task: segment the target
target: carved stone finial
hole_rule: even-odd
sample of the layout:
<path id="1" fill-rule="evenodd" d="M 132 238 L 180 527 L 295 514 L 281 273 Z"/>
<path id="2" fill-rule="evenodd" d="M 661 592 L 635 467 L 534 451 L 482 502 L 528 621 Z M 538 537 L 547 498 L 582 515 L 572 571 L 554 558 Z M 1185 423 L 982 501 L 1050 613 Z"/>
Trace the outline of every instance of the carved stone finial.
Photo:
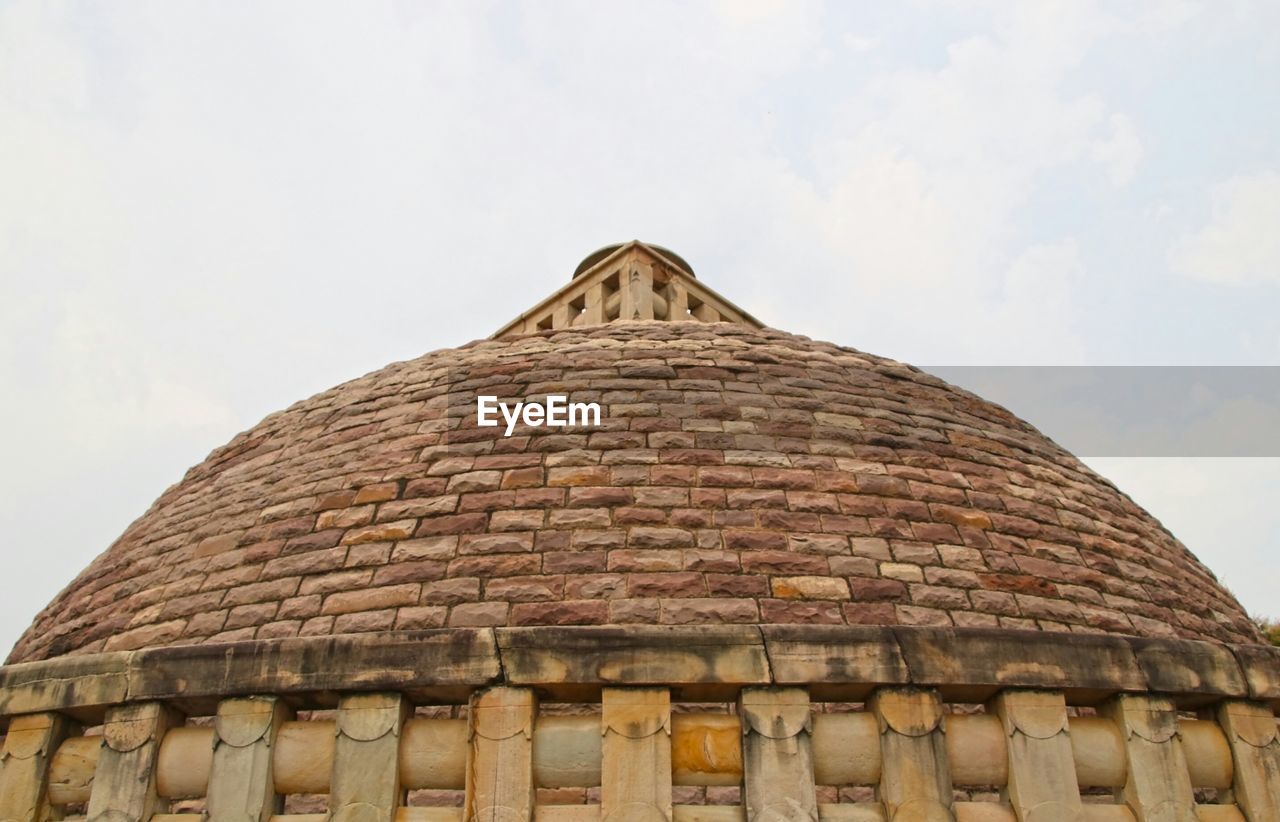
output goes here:
<path id="1" fill-rule="evenodd" d="M 761 328 L 763 324 L 697 280 L 689 264 L 677 255 L 659 246 L 633 241 L 624 244 L 608 246 L 588 255 L 577 268 L 570 283 L 509 323 L 493 335 L 493 339 L 502 339 L 539 331 L 564 329 L 617 321 L 673 321 L 732 322 Z"/>

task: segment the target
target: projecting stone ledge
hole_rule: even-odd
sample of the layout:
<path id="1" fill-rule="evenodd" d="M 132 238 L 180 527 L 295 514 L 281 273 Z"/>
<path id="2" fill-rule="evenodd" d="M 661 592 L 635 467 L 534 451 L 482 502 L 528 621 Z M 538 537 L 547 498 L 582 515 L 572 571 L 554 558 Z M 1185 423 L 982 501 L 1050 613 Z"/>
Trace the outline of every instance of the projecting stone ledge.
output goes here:
<path id="1" fill-rule="evenodd" d="M 335 705 L 341 692 L 398 691 L 416 700 L 460 700 L 476 688 L 494 684 L 531 686 L 557 699 L 598 699 L 602 687 L 613 685 L 663 685 L 684 700 L 729 698 L 746 685 L 806 685 L 822 699 L 863 699 L 876 687 L 891 685 L 933 686 L 953 701 L 982 701 L 1004 687 L 1045 688 L 1064 691 L 1075 704 L 1091 704 L 1118 693 L 1160 693 L 1186 708 L 1226 698 L 1248 698 L 1280 707 L 1280 649 L 1257 646 L 1228 646 L 1189 640 L 1154 640 L 1107 635 L 1058 634 L 1048 643 L 1043 632 L 852 626 L 755 626 L 651 627 L 628 626 L 433 630 L 174 647 L 71 657 L 0 667 L 0 714 L 5 716 L 53 710 L 96 721 L 110 705 L 149 700 L 172 702 L 191 714 L 212 712 L 223 697 L 258 694 L 294 695 L 313 705 Z"/>

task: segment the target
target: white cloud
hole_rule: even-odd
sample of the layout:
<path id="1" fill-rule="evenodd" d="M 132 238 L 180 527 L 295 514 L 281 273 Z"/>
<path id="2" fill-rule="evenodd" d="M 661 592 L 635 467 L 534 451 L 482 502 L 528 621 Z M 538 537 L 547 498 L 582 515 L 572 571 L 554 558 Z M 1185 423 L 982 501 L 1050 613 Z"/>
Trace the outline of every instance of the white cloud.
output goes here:
<path id="1" fill-rule="evenodd" d="M 1270 171 L 1250 176 L 1238 176 L 1214 186 L 1211 195 L 1212 207 L 1210 220 L 1203 228 L 1180 239 L 1173 248 L 1170 260 L 1176 269 L 1194 278 L 1212 283 L 1234 285 L 1280 284 L 1280 173 Z"/>
<path id="2" fill-rule="evenodd" d="M 1129 182 L 1133 177 L 1144 155 L 1144 150 L 1136 129 L 1131 119 L 1123 114 L 1114 114 L 1108 119 L 1113 131 L 1107 138 L 1096 140 L 1090 145 L 1090 158 L 1104 168 L 1109 179 L 1114 185 L 1121 186 Z"/>

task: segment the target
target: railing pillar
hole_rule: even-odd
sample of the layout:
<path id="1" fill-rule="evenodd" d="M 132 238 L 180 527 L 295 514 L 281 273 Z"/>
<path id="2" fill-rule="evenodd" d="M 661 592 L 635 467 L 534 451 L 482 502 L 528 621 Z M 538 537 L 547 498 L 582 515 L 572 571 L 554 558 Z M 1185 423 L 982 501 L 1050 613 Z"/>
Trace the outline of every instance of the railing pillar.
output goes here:
<path id="1" fill-rule="evenodd" d="M 655 820 L 672 820 L 671 718 L 669 690 L 662 688 L 604 688 L 602 695 L 602 746 L 601 819 L 607 822 L 651 822 Z"/>
<path id="2" fill-rule="evenodd" d="M 41 820 L 62 818 L 50 807 L 47 796 L 50 760 L 63 740 L 79 731 L 76 724 L 65 716 L 55 713 L 40 713 L 14 717 L 11 721 L 0 760 L 0 820 Z"/>
<path id="3" fill-rule="evenodd" d="M 879 689 L 872 694 L 869 707 L 876 716 L 881 735 L 882 771 L 878 794 L 890 822 L 899 817 L 921 822 L 949 822 L 954 819 L 952 811 L 952 783 L 943 734 L 943 712 L 939 694 L 934 690 L 892 687 Z"/>
<path id="4" fill-rule="evenodd" d="M 1138 822 L 1197 822 L 1193 789 L 1185 757 L 1178 737 L 1177 712 L 1171 700 L 1163 697 L 1123 694 L 1113 698 L 1103 711 L 1114 721 L 1124 738 L 1127 764 L 1127 778 L 1122 794 Z"/>
<path id="5" fill-rule="evenodd" d="M 403 804 L 404 792 L 400 784 L 398 762 L 401 730 L 409 712 L 409 704 L 402 695 L 393 693 L 349 694 L 341 699 L 336 716 L 336 744 L 330 786 L 330 819 L 336 822 L 393 822 L 398 807 Z"/>
<path id="6" fill-rule="evenodd" d="M 274 780 L 273 755 L 280 726 L 292 717 L 292 712 L 278 697 L 246 697 L 225 699 L 219 703 L 214 723 L 214 749 L 207 795 L 207 811 L 210 822 L 265 822 L 282 809 L 282 797 L 277 794 Z"/>
<path id="7" fill-rule="evenodd" d="M 1064 695 L 1059 692 L 1027 691 L 1004 691 L 996 696 L 991 706 L 1001 721 L 1007 741 L 1009 772 L 1006 794 L 1020 822 L 1039 822 L 1045 820 L 1071 822 L 1082 819 L 1084 810 L 1079 791 L 1073 753 L 1068 732 L 1068 718 Z"/>
<path id="8" fill-rule="evenodd" d="M 815 822 L 818 818 L 811 735 L 812 727 L 811 709 L 807 691 L 800 688 L 748 688 L 741 692 L 739 706 L 743 737 L 744 801 L 747 822 Z"/>
<path id="9" fill-rule="evenodd" d="M 163 703 L 147 702 L 118 706 L 108 712 L 103 729 L 103 747 L 96 767 L 94 781 L 86 815 L 89 822 L 148 822 L 153 815 L 167 810 L 167 802 L 158 796 L 156 786 L 157 759 L 162 738 L 169 729 L 182 725 L 181 715 Z"/>
<path id="10" fill-rule="evenodd" d="M 472 696 L 471 700 L 464 822 L 527 822 L 532 819 L 534 804 L 534 787 L 532 773 L 532 740 L 537 701 L 531 688 L 495 687 Z"/>
<path id="11" fill-rule="evenodd" d="M 1243 701 L 1226 701 L 1217 706 L 1218 721 L 1227 739 L 1233 762 L 1233 775 L 1232 795 L 1249 822 L 1275 819 L 1280 821 L 1280 738 L 1276 717 L 1267 705 Z"/>

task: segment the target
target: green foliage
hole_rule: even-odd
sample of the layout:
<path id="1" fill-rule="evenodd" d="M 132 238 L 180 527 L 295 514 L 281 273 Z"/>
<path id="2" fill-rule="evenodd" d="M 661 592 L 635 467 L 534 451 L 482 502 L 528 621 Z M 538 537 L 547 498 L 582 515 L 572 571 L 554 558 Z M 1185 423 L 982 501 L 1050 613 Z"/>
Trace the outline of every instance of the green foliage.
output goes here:
<path id="1" fill-rule="evenodd" d="M 1273 645 L 1280 646 L 1280 620 L 1257 617 L 1254 620 L 1266 639 Z"/>

